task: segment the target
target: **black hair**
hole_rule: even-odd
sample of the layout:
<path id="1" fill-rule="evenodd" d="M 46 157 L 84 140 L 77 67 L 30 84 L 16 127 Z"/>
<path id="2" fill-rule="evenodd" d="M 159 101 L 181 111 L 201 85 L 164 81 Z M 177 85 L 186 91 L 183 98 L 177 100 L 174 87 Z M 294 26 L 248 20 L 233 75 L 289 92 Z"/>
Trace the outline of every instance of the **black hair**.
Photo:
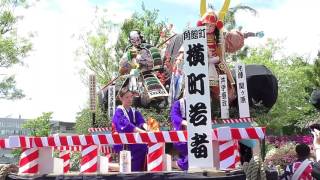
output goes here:
<path id="1" fill-rule="evenodd" d="M 121 97 L 122 97 L 129 92 L 131 92 L 128 87 L 124 87 L 119 91 L 118 96 Z"/>
<path id="2" fill-rule="evenodd" d="M 308 145 L 303 143 L 301 144 L 296 145 L 295 150 L 297 154 L 298 158 L 307 158 L 310 154 L 310 149 Z"/>
<path id="3" fill-rule="evenodd" d="M 215 42 L 216 40 L 217 46 L 220 42 L 220 31 L 216 26 L 214 32 L 215 38 Z"/>

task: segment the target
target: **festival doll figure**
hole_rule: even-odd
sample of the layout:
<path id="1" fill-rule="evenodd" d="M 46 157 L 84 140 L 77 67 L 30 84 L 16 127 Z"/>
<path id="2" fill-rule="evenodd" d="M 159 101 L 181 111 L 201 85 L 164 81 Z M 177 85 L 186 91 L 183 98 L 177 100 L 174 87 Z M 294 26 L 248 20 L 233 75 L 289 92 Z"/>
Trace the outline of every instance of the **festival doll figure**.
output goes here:
<path id="1" fill-rule="evenodd" d="M 144 43 L 143 37 L 142 36 L 139 31 L 134 30 L 136 31 L 131 31 L 129 35 L 129 39 L 130 45 L 126 48 L 125 53 L 121 59 L 120 62 L 120 73 L 122 74 L 126 74 L 130 73 L 130 71 L 134 69 L 138 69 L 141 71 L 151 70 L 153 67 L 153 60 L 151 55 L 149 51 L 148 51 L 152 46 L 148 44 Z"/>
<path id="2" fill-rule="evenodd" d="M 235 98 L 235 92 L 234 85 L 235 83 L 232 74 L 224 60 L 224 52 L 231 52 L 229 53 L 235 52 L 240 49 L 243 45 L 244 40 L 243 35 L 239 32 L 229 32 L 223 33 L 222 30 L 223 26 L 223 22 L 220 20 L 212 9 L 208 9 L 206 13 L 202 16 L 201 20 L 197 22 L 197 26 L 206 26 L 207 36 L 208 55 L 209 69 L 209 83 L 211 87 L 211 91 L 215 99 L 219 99 L 219 74 L 226 74 L 228 81 L 228 86 L 229 102 L 232 102 Z"/>
<path id="3" fill-rule="evenodd" d="M 141 72 L 149 71 L 162 65 L 162 62 L 160 52 L 158 48 L 154 47 L 151 45 L 144 42 L 143 37 L 140 32 L 141 31 L 135 30 L 130 32 L 129 36 L 129 40 L 130 44 L 126 49 L 124 54 L 120 61 L 119 65 L 120 67 L 119 71 L 121 75 L 128 74 L 129 74 L 133 77 L 138 78 Z M 130 90 L 137 90 L 132 88 L 136 88 L 137 84 L 135 82 L 131 82 L 130 87 L 129 85 Z M 130 81 L 135 79 L 132 78 L 131 77 Z"/>
<path id="4" fill-rule="evenodd" d="M 146 132 L 147 126 L 143 117 L 140 112 L 131 107 L 133 102 L 133 93 L 126 88 L 121 89 L 118 95 L 122 105 L 118 106 L 113 117 L 112 122 L 114 126 L 116 132 L 121 133 L 125 133 L 140 132 L 138 133 Z M 141 171 L 145 170 L 145 163 L 147 151 L 147 145 L 143 144 L 128 144 L 127 147 L 129 151 L 131 151 L 132 162 L 131 169 L 133 171 Z M 123 146 L 116 145 L 114 147 L 116 152 L 122 151 Z"/>
<path id="5" fill-rule="evenodd" d="M 129 36 L 129 40 L 130 44 L 126 49 L 126 51 L 120 61 L 119 66 L 120 67 L 119 71 L 121 75 L 128 75 L 128 80 L 127 78 L 129 90 L 137 92 L 141 95 L 141 100 L 147 104 L 154 98 L 158 98 L 160 99 L 168 95 L 167 91 L 161 83 L 159 79 L 156 75 L 156 73 L 162 66 L 162 61 L 159 49 L 158 48 L 144 42 L 143 38 L 139 31 L 135 30 L 130 32 Z"/>
<path id="6" fill-rule="evenodd" d="M 207 36 L 208 55 L 209 69 L 209 76 L 210 86 L 213 86 L 218 84 L 218 75 L 217 70 L 215 66 L 216 63 L 217 65 L 220 61 L 221 53 L 221 48 L 222 47 L 218 46 L 220 42 L 220 30 L 222 29 L 223 25 L 222 21 L 218 20 L 216 14 L 212 11 L 214 10 L 208 10 L 203 16 L 201 20 L 197 22 L 197 26 L 206 26 Z"/>
<path id="7" fill-rule="evenodd" d="M 141 47 L 143 41 L 142 36 L 141 36 L 139 31 L 131 31 L 129 35 L 129 38 L 130 46 L 126 48 L 126 51 L 121 59 L 119 63 L 119 68 L 120 66 L 119 73 L 122 75 L 126 74 L 130 74 L 129 80 L 129 84 L 128 86 L 131 91 L 138 91 L 138 79 L 140 72 L 141 68 L 139 65 L 139 61 L 142 57 L 140 53 Z M 145 57 L 146 55 L 147 57 L 148 53 L 144 53 L 144 62 L 150 62 L 150 58 Z"/>
<path id="8" fill-rule="evenodd" d="M 173 129 L 174 130 L 178 131 L 181 130 L 186 130 L 187 127 L 186 114 L 185 98 L 181 98 L 173 103 L 170 114 L 171 116 L 171 121 Z M 188 170 L 188 153 L 187 144 L 188 143 L 184 142 L 173 143 L 174 148 L 178 151 L 179 155 L 179 157 L 177 161 L 177 165 L 180 169 L 184 170 Z"/>

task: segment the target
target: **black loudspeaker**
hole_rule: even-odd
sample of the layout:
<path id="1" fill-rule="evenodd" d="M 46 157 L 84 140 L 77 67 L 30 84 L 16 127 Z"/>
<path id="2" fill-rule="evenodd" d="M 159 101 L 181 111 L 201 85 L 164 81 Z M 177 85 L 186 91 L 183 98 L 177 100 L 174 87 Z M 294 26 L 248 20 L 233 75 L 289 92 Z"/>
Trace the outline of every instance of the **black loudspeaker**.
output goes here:
<path id="1" fill-rule="evenodd" d="M 314 89 L 311 94 L 311 104 L 315 106 L 319 111 L 320 109 L 320 90 L 318 89 Z"/>
<path id="2" fill-rule="evenodd" d="M 247 65 L 245 66 L 247 82 L 248 95 L 250 106 L 251 107 L 253 106 L 258 107 L 262 105 L 267 108 L 270 109 L 276 102 L 278 95 L 278 82 L 276 78 L 268 68 L 267 68 L 263 65 Z M 233 70 L 234 79 L 235 75 Z"/>

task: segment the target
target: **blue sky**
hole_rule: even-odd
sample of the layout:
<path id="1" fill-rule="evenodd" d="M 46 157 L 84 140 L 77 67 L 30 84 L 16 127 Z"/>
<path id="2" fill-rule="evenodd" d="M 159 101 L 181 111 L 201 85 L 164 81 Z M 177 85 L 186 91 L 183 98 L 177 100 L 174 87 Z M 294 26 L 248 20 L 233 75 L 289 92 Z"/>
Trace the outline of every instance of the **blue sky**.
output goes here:
<path id="1" fill-rule="evenodd" d="M 88 106 L 89 89 L 82 81 L 79 74 L 79 70 L 84 67 L 83 59 L 75 61 L 75 50 L 83 44 L 75 37 L 93 28 L 91 23 L 94 18 L 95 6 L 108 10 L 106 14 L 109 19 L 116 23 L 121 23 L 135 11 L 141 11 L 141 0 L 55 0 L 39 1 L 35 0 L 34 6 L 27 9 L 21 9 L 16 12 L 25 17 L 18 25 L 18 33 L 22 36 L 34 31 L 35 35 L 31 40 L 35 49 L 24 60 L 26 66 L 18 66 L 5 71 L 8 75 L 15 74 L 18 86 L 25 91 L 26 99 L 12 101 L 0 100 L 0 117 L 7 117 L 18 118 L 20 114 L 22 118 L 35 118 L 43 112 L 53 111 L 53 118 L 56 120 L 73 122 L 77 112 Z M 253 16 L 249 13 L 241 12 L 235 16 L 238 24 L 243 26 L 243 31 L 265 31 L 265 37 L 261 39 L 255 38 L 246 39 L 245 44 L 252 46 L 263 46 L 268 38 L 279 39 L 283 40 L 283 55 L 296 54 L 311 58 L 315 56 L 320 48 L 320 26 L 318 22 L 320 2 L 319 0 L 308 0 L 304 1 L 296 0 L 231 0 L 230 8 L 240 3 L 250 6 L 259 12 L 258 16 Z M 199 17 L 199 0 L 163 0 L 155 1 L 150 0 L 144 1 L 147 9 L 160 9 L 160 20 L 166 20 L 175 25 L 176 32 L 180 33 L 187 24 L 195 25 Z M 219 11 L 223 1 L 219 0 L 213 1 L 208 0 L 207 2 L 213 4 Z M 116 33 L 110 35 L 110 39 L 115 39 Z"/>
<path id="2" fill-rule="evenodd" d="M 176 26 L 177 30 L 181 31 L 189 23 L 194 26 L 199 17 L 199 0 L 160 0 L 154 1 L 130 0 L 132 1 L 124 0 L 118 0 L 117 3 L 122 4 L 128 4 L 124 6 L 128 11 L 135 12 L 141 12 L 141 5 L 143 1 L 147 9 L 159 9 L 159 20 L 167 20 L 172 23 Z M 286 1 L 286 0 L 279 1 L 275 0 L 241 0 L 243 1 L 237 0 L 231 0 L 230 7 L 236 6 L 237 4 L 247 5 L 251 7 L 259 9 L 259 8 L 268 9 L 276 8 Z M 103 0 L 90 0 L 89 2 L 93 5 L 100 7 L 108 7 L 108 4 L 113 1 Z M 224 1 L 220 0 L 216 1 L 211 0 L 207 0 L 207 4 L 210 4 L 214 6 L 215 10 L 220 10 Z"/>

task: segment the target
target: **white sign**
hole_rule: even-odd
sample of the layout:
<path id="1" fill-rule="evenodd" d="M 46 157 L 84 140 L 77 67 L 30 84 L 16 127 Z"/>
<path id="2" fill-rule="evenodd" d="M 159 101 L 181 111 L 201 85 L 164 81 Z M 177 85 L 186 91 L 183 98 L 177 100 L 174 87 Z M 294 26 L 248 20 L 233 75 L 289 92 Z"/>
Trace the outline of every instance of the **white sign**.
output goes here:
<path id="1" fill-rule="evenodd" d="M 225 74 L 221 74 L 223 75 L 219 75 L 220 97 L 220 103 L 221 115 L 221 119 L 225 119 L 229 118 L 229 109 L 228 94 L 227 77 Z"/>
<path id="2" fill-rule="evenodd" d="M 112 119 L 115 112 L 115 103 L 116 105 L 115 98 L 115 85 L 112 85 L 108 87 L 108 114 L 110 119 Z"/>
<path id="3" fill-rule="evenodd" d="M 240 118 L 246 117 L 250 117 L 249 106 L 248 98 L 247 85 L 245 69 L 245 65 L 243 64 L 236 64 L 235 69 L 236 77 L 237 89 L 238 101 Z"/>
<path id="4" fill-rule="evenodd" d="M 119 154 L 120 158 L 119 164 L 120 166 L 119 172 L 122 173 L 127 173 L 131 172 L 131 152 L 129 151 L 124 150 L 119 152 L 121 153 Z"/>
<path id="5" fill-rule="evenodd" d="M 95 111 L 96 109 L 96 79 L 95 75 L 90 75 L 89 78 L 89 91 L 90 95 L 89 93 L 90 101 L 90 109 L 91 111 Z"/>
<path id="6" fill-rule="evenodd" d="M 186 91 L 186 118 L 188 123 L 187 127 L 188 135 L 188 153 L 189 169 L 208 168 L 213 168 L 212 134 L 211 116 L 210 95 L 209 87 L 208 68 L 207 38 L 206 27 L 197 27 L 195 28 L 190 28 L 184 31 L 183 35 L 184 59 L 184 63 Z"/>

